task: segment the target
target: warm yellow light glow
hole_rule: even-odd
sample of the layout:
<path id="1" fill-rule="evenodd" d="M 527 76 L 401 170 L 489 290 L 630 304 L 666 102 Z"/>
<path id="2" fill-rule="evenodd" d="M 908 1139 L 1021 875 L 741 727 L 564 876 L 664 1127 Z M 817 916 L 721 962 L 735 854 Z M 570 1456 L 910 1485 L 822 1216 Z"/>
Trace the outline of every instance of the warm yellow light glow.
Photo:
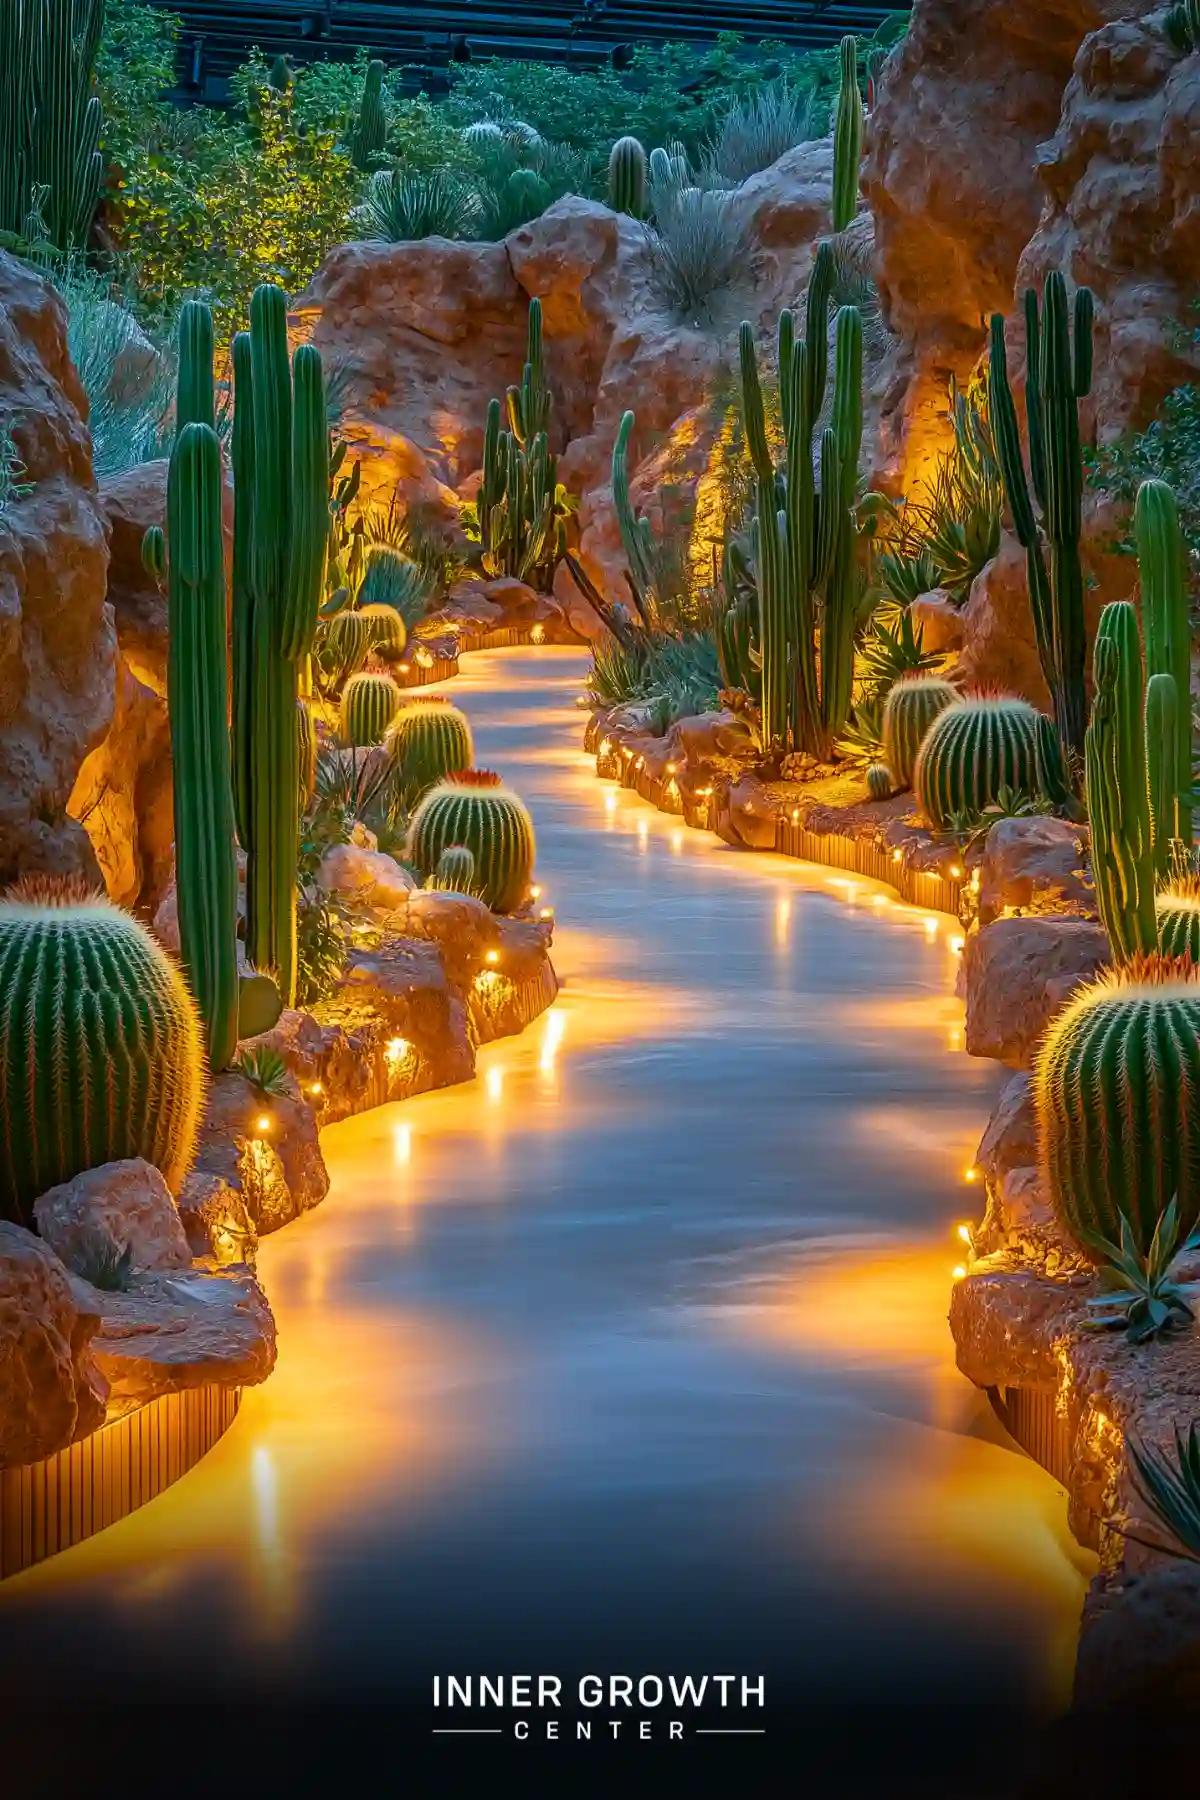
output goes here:
<path id="1" fill-rule="evenodd" d="M 551 920 L 554 916 L 554 910 L 550 907 L 544 907 L 540 910 L 539 917 L 543 920 Z"/>
<path id="2" fill-rule="evenodd" d="M 952 1272 L 952 1278 L 956 1281 L 964 1279 L 967 1274 L 967 1270 L 964 1265 L 960 1264 L 955 1266 Z"/>
<path id="3" fill-rule="evenodd" d="M 967 1183 L 974 1183 L 978 1178 L 979 1170 L 973 1165 L 967 1167 L 964 1173 L 964 1178 Z"/>
<path id="4" fill-rule="evenodd" d="M 618 804 L 618 797 L 615 791 L 609 790 L 605 796 L 605 809 L 608 814 L 612 815 L 616 813 Z"/>
<path id="5" fill-rule="evenodd" d="M 385 1047 L 385 1058 L 389 1074 L 393 1076 L 397 1074 L 412 1051 L 412 1047 L 407 1039 L 397 1036 L 388 1041 Z"/>
<path id="6" fill-rule="evenodd" d="M 680 830 L 676 830 L 671 833 L 670 840 L 670 846 L 673 854 L 679 855 L 682 851 L 683 843 L 683 832 Z"/>
<path id="7" fill-rule="evenodd" d="M 677 765 L 673 762 L 668 762 L 666 765 L 666 772 L 670 775 L 674 775 L 677 771 Z"/>
<path id="8" fill-rule="evenodd" d="M 419 647 L 415 652 L 415 660 L 420 667 L 427 669 L 433 666 L 434 658 L 428 650 Z"/>
<path id="9" fill-rule="evenodd" d="M 714 790 L 712 786 L 708 786 L 701 788 L 697 788 L 696 793 L 697 797 L 706 797 L 711 796 Z"/>
<path id="10" fill-rule="evenodd" d="M 545 639 L 545 630 L 543 624 L 537 623 L 531 629 L 530 635 L 531 641 L 534 645 L 539 645 L 543 643 Z"/>
<path id="11" fill-rule="evenodd" d="M 323 1095 L 324 1091 L 323 1084 L 318 1080 L 310 1083 L 308 1089 L 309 1094 L 315 1097 Z"/>
<path id="12" fill-rule="evenodd" d="M 952 953 L 957 954 L 961 953 L 965 944 L 965 939 L 960 935 L 954 935 L 947 942 Z"/>
<path id="13" fill-rule="evenodd" d="M 956 864 L 950 867 L 949 872 L 952 879 L 960 879 L 963 873 L 962 867 Z"/>
<path id="14" fill-rule="evenodd" d="M 970 1225 L 962 1222 L 957 1228 L 957 1234 L 960 1239 L 969 1245 L 972 1241 L 972 1234 Z"/>
<path id="15" fill-rule="evenodd" d="M 265 1134 L 269 1132 L 272 1125 L 272 1121 L 270 1116 L 266 1114 L 262 1114 L 257 1119 L 255 1123 L 255 1129 L 261 1134 Z"/>
<path id="16" fill-rule="evenodd" d="M 552 1009 L 547 1016 L 543 1035 L 539 1066 L 543 1073 L 553 1073 L 556 1056 L 564 1034 L 566 1023 L 564 1013 Z"/>
<path id="17" fill-rule="evenodd" d="M 410 1163 L 412 1155 L 412 1130 L 410 1125 L 406 1123 L 396 1126 L 393 1135 L 394 1156 L 396 1164 L 402 1166 Z"/>
<path id="18" fill-rule="evenodd" d="M 892 859 L 894 863 L 898 863 L 902 861 L 903 857 L 903 850 L 898 848 L 893 851 Z"/>
<path id="19" fill-rule="evenodd" d="M 411 668 L 410 664 L 406 662 L 399 663 L 399 672 L 403 674 L 408 674 Z"/>
<path id="20" fill-rule="evenodd" d="M 972 872 L 970 880 L 970 890 L 974 893 L 978 893 L 980 886 L 980 871 L 977 866 Z"/>
<path id="21" fill-rule="evenodd" d="M 799 821 L 800 814 L 798 809 L 794 809 L 791 816 L 792 818 L 792 822 L 795 823 Z"/>
<path id="22" fill-rule="evenodd" d="M 488 1070 L 486 1077 L 486 1090 L 488 1098 L 492 1103 L 497 1103 L 502 1099 L 504 1071 L 500 1067 L 494 1066 Z"/>
<path id="23" fill-rule="evenodd" d="M 536 900 L 541 896 L 542 890 L 540 886 L 535 884 L 531 887 L 530 892 L 531 897 Z"/>
<path id="24" fill-rule="evenodd" d="M 500 952 L 494 948 L 487 951 L 485 959 L 487 963 L 494 965 L 498 963 L 500 959 Z"/>
<path id="25" fill-rule="evenodd" d="M 789 932 L 791 916 L 791 902 L 789 897 L 782 897 L 777 902 L 775 912 L 775 941 L 778 947 L 787 948 L 789 940 Z"/>
<path id="26" fill-rule="evenodd" d="M 924 922 L 925 933 L 931 939 L 936 937 L 939 927 L 939 921 L 935 918 L 931 917 L 927 917 Z"/>
<path id="27" fill-rule="evenodd" d="M 605 736 L 600 742 L 598 749 L 598 755 L 601 757 L 607 756 L 611 749 L 611 740 Z"/>

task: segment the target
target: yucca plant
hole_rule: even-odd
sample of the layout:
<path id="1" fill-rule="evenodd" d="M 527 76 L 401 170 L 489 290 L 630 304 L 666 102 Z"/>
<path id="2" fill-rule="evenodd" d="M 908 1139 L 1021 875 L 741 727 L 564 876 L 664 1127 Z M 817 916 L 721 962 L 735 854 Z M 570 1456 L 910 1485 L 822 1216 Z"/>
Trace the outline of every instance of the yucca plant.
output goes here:
<path id="1" fill-rule="evenodd" d="M 1200 1290 L 1200 1282 L 1179 1282 L 1176 1266 L 1183 1257 L 1200 1249 L 1200 1230 L 1193 1231 L 1180 1245 L 1177 1202 L 1174 1197 L 1159 1219 L 1146 1253 L 1140 1252 L 1127 1215 L 1120 1213 L 1120 1245 L 1114 1244 L 1098 1234 L 1083 1231 L 1080 1235 L 1097 1256 L 1103 1258 L 1097 1275 L 1106 1292 L 1087 1301 L 1092 1316 L 1084 1322 L 1093 1329 L 1124 1329 L 1128 1342 L 1137 1344 L 1184 1329 L 1194 1321 L 1193 1298 Z"/>
<path id="2" fill-rule="evenodd" d="M 353 218 L 361 238 L 368 242 L 397 243 L 417 241 L 432 237 L 462 239 L 472 236 L 481 216 L 478 194 L 465 182 L 444 170 L 425 174 L 407 173 L 397 169 L 383 169 L 370 176 L 364 199 Z"/>

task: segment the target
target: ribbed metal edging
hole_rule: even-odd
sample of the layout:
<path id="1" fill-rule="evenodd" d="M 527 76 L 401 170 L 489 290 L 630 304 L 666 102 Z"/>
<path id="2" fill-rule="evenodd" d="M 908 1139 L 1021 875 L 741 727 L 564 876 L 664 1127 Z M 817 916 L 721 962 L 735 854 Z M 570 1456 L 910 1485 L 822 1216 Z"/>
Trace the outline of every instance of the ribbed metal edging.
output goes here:
<path id="1" fill-rule="evenodd" d="M 241 1389 L 211 1385 L 165 1395 L 106 1425 L 70 1447 L 42 1461 L 0 1471 L 0 1580 L 6 1579 L 93 1536 L 158 1496 L 197 1464 L 232 1424 L 240 1407 Z"/>
<path id="2" fill-rule="evenodd" d="M 997 1417 L 1017 1443 L 1064 1487 L 1069 1485 L 1071 1438 L 1067 1423 L 1059 1411 L 1057 1390 L 1051 1387 L 1023 1387 L 1005 1388 L 991 1387 L 986 1392 Z"/>

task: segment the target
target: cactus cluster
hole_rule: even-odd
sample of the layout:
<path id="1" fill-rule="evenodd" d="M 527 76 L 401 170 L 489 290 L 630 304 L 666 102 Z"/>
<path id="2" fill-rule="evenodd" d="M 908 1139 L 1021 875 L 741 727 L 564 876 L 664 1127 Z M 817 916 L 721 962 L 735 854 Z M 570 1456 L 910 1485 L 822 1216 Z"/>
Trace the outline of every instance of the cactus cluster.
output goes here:
<path id="1" fill-rule="evenodd" d="M 1107 605 L 1101 617 L 1093 657 L 1095 699 L 1086 738 L 1086 786 L 1097 906 L 1116 960 L 1154 953 L 1158 946 L 1152 816 L 1147 768 L 1146 697 L 1136 613 L 1130 602 Z"/>
<path id="2" fill-rule="evenodd" d="M 343 690 L 341 706 L 341 733 L 352 748 L 369 748 L 383 744 L 388 729 L 403 703 L 402 691 L 387 674 L 361 673 L 350 677 Z"/>
<path id="3" fill-rule="evenodd" d="M 1078 403 L 1090 393 L 1092 376 L 1094 300 L 1088 288 L 1076 290 L 1072 330 L 1066 283 L 1060 272 L 1051 272 L 1046 281 L 1041 309 L 1034 290 L 1025 294 L 1026 370 L 1025 402 L 1029 447 L 1029 478 L 1027 482 L 1015 405 L 1009 383 L 1003 317 L 993 314 L 990 326 L 989 413 L 1005 490 L 1016 533 L 1025 550 L 1030 601 L 1040 662 L 1052 697 L 1055 724 L 1068 771 L 1082 753 L 1086 728 L 1084 582 L 1080 551 L 1083 468 Z"/>
<path id="4" fill-rule="evenodd" d="M 937 831 L 950 829 L 956 817 L 976 817 L 997 800 L 1002 787 L 1032 796 L 1041 793 L 1057 799 L 1062 791 L 1062 773 L 1057 741 L 1048 721 L 1024 700 L 1008 697 L 966 696 L 939 710 L 923 739 L 913 773 L 913 787 L 926 818 Z"/>
<path id="5" fill-rule="evenodd" d="M 804 339 L 797 340 L 795 315 L 785 310 L 780 319 L 778 342 L 779 379 L 786 448 L 785 470 L 777 473 L 769 444 L 752 326 L 742 324 L 739 347 L 745 432 L 757 479 L 757 510 L 752 536 L 760 605 L 763 741 L 827 758 L 848 717 L 852 696 L 854 636 L 859 600 L 854 518 L 862 424 L 862 319 L 857 307 L 843 306 L 837 315 L 834 387 L 831 417 L 814 456 L 814 437 L 825 403 L 828 373 L 827 326 L 834 271 L 832 248 L 822 243 L 815 258 L 807 296 Z"/>
<path id="6" fill-rule="evenodd" d="M 1156 955 L 1134 959 L 1080 991 L 1049 1027 L 1035 1068 L 1034 1091 L 1043 1173 L 1056 1214 L 1084 1248 L 1093 1234 L 1119 1244 L 1122 1214 L 1128 1219 L 1138 1250 L 1148 1251 L 1160 1218 L 1175 1199 L 1180 1232 L 1186 1236 L 1200 1220 L 1200 1118 L 1191 1099 L 1200 1088 L 1200 969 Z"/>
<path id="7" fill-rule="evenodd" d="M 474 759 L 473 740 L 469 723 L 464 713 L 448 702 L 436 699 L 409 703 L 397 714 L 388 731 L 386 741 L 390 756 L 401 772 L 401 788 L 408 804 L 412 805 L 432 787 L 447 776 L 471 769 Z"/>
<path id="8" fill-rule="evenodd" d="M 544 591 L 549 588 L 555 568 L 566 550 L 566 519 L 572 508 L 565 489 L 557 480 L 557 459 L 548 448 L 552 398 L 545 378 L 541 302 L 534 297 L 529 308 L 527 356 L 520 386 L 510 387 L 507 396 L 507 430 L 500 400 L 494 399 L 489 405 L 485 427 L 482 474 L 477 506 L 483 567 L 488 574 L 515 577 Z"/>
<path id="9" fill-rule="evenodd" d="M 73 250 L 85 243 L 100 193 L 104 162 L 99 146 L 102 128 L 101 104 L 93 89 L 93 72 L 104 23 L 105 0 L 6 0 L 0 8 L 0 232 L 33 245 L 49 244 L 61 251 Z"/>
<path id="10" fill-rule="evenodd" d="M 459 846 L 469 851 L 474 859 L 473 891 L 496 913 L 511 913 L 521 906 L 528 894 L 535 859 L 535 836 L 531 817 L 519 797 L 504 786 L 499 774 L 474 769 L 450 776 L 427 793 L 411 818 L 406 852 L 408 860 L 427 878 L 435 874 L 445 851 Z"/>
<path id="11" fill-rule="evenodd" d="M 648 164 L 645 149 L 637 137 L 625 136 L 616 141 L 611 150 L 608 169 L 608 203 L 613 211 L 626 214 L 641 221 L 646 215 L 648 181 Z"/>
<path id="12" fill-rule="evenodd" d="M 921 743 L 937 716 L 959 698 L 958 690 L 949 682 L 939 677 L 920 674 L 901 678 L 889 690 L 884 704 L 883 723 L 883 757 L 899 790 L 911 788 Z"/>
<path id="13" fill-rule="evenodd" d="M 141 924 L 78 881 L 34 877 L 17 884 L 0 903 L 0 1215 L 31 1227 L 33 1201 L 50 1187 L 110 1161 L 141 1157 L 161 1170 L 169 1186 L 177 1190 L 191 1161 L 205 1093 L 202 1029 L 194 1002 L 179 971 Z"/>

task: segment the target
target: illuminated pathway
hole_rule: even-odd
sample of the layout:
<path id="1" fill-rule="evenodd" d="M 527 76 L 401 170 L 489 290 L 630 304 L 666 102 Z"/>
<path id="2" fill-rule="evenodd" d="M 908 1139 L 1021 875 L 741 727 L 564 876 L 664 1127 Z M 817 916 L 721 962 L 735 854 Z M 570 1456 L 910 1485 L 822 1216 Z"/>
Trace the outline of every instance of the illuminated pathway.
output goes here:
<path id="1" fill-rule="evenodd" d="M 820 1697 L 1056 1698 L 1067 1680 L 1085 1577 L 1054 1483 L 1004 1446 L 981 1400 L 955 1372 L 945 1315 L 957 1224 L 978 1206 L 965 1177 L 999 1074 L 961 1054 L 950 926 L 824 871 L 729 851 L 596 780 L 580 750 L 582 654 L 548 649 L 474 656 L 456 691 L 476 723 L 481 761 L 501 768 L 530 801 L 540 834 L 540 878 L 558 913 L 562 1001 L 523 1038 L 485 1051 L 477 1082 L 338 1126 L 324 1140 L 335 1187 L 323 1207 L 262 1246 L 261 1270 L 280 1322 L 280 1366 L 220 1446 L 177 1489 L 94 1541 L 0 1589 L 0 1691 L 68 1693 L 103 1667 L 124 1693 L 395 1693 L 440 1671 L 749 1670 Z"/>

